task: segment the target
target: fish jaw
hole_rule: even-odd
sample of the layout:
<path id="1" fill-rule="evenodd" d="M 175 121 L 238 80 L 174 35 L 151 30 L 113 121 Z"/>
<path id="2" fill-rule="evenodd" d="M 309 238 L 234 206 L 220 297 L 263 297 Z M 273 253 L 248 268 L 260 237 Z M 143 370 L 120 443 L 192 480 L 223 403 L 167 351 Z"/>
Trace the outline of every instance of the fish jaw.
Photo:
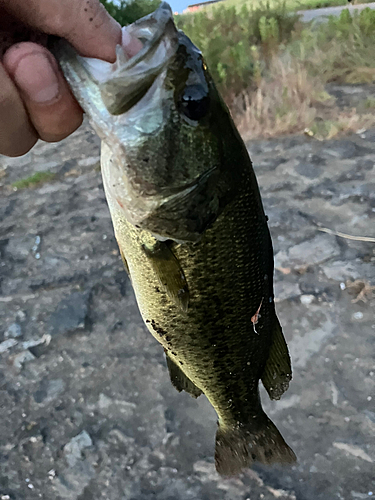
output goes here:
<path id="1" fill-rule="evenodd" d="M 155 79 L 176 53 L 178 46 L 177 32 L 170 7 L 167 3 L 163 2 L 156 11 L 128 26 L 122 28 L 122 46 L 118 45 L 116 49 L 116 61 L 104 71 L 96 71 L 91 66 L 91 74 L 97 79 L 103 102 L 110 113 L 114 115 L 122 114 L 132 107 L 150 87 Z M 135 54 L 133 53 L 139 48 L 141 49 Z M 88 62 L 87 57 L 84 63 Z"/>
<path id="2" fill-rule="evenodd" d="M 55 54 L 76 98 L 87 113 L 94 128 L 100 137 L 106 136 L 106 124 L 110 119 L 110 115 L 118 115 L 124 113 L 141 96 L 146 92 L 156 77 L 168 63 L 178 49 L 177 30 L 174 24 L 171 8 L 166 2 L 162 2 L 157 10 L 132 24 L 122 28 L 122 44 L 116 46 L 116 61 L 112 63 L 95 58 L 81 57 L 69 43 L 62 39 L 55 42 L 51 48 Z M 97 115 L 99 109 L 101 116 Z"/>

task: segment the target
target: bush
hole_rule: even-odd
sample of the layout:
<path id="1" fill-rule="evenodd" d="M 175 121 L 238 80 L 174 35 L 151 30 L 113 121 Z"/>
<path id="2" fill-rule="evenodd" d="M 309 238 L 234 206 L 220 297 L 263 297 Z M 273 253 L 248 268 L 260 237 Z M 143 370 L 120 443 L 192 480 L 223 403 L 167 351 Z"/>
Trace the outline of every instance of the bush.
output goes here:
<path id="1" fill-rule="evenodd" d="M 187 34 L 203 53 L 212 75 L 222 94 L 226 97 L 236 95 L 245 89 L 255 85 L 271 57 L 278 49 L 280 44 L 288 42 L 298 18 L 297 14 L 290 14 L 282 3 L 278 8 L 271 9 L 268 3 L 254 10 L 245 3 L 239 11 L 234 7 L 228 7 L 221 5 L 211 10 L 178 16 L 176 20 L 177 26 Z"/>
<path id="2" fill-rule="evenodd" d="M 324 82 L 371 83 L 375 77 L 375 61 L 374 56 L 375 34 L 375 11 L 367 8 L 358 13 L 358 11 L 352 16 L 348 10 L 343 10 L 339 17 L 331 16 L 328 21 L 310 29 L 304 29 L 296 40 L 288 46 L 288 50 L 291 55 L 304 63 L 312 75 L 319 75 Z"/>

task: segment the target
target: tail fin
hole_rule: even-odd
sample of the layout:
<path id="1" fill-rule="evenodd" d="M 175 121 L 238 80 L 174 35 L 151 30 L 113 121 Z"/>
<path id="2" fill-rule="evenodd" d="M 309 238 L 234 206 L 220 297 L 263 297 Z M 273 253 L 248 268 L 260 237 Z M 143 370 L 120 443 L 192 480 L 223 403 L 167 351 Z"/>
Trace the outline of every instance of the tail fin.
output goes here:
<path id="1" fill-rule="evenodd" d="M 290 464 L 296 461 L 296 457 L 294 453 L 284 440 L 277 428 L 267 416 L 263 413 L 252 420 L 249 425 L 241 427 L 234 427 L 219 425 L 216 436 L 215 459 L 216 471 L 223 476 L 233 476 L 238 474 L 245 468 L 250 467 L 252 463 L 256 461 L 265 464 L 277 463 L 286 464 Z"/>

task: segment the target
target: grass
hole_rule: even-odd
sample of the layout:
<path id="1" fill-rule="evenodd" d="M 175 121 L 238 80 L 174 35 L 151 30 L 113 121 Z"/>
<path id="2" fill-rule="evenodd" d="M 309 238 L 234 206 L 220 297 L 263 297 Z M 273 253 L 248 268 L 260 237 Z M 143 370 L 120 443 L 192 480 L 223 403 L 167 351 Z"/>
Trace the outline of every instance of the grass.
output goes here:
<path id="1" fill-rule="evenodd" d="M 344 10 L 339 17 L 330 17 L 328 22 L 314 29 L 306 29 L 297 35 L 288 48 L 290 54 L 303 63 L 312 75 L 318 75 L 326 82 L 338 81 L 352 84 L 359 83 L 372 83 L 375 79 L 375 64 L 373 48 L 375 41 L 375 11 L 367 8 L 361 12 L 351 15 L 348 10 Z"/>
<path id="2" fill-rule="evenodd" d="M 51 181 L 55 179 L 56 175 L 55 173 L 48 171 L 41 171 L 34 174 L 28 177 L 19 180 L 12 183 L 12 187 L 18 190 L 20 189 L 31 188 L 38 186 Z"/>
<path id="3" fill-rule="evenodd" d="M 312 9 L 336 6 L 347 5 L 348 0 L 285 0 L 285 6 L 287 11 L 307 10 Z M 225 7 L 233 7 L 240 11 L 243 6 L 250 7 L 254 9 L 263 8 L 266 3 L 268 4 L 270 9 L 278 8 L 280 4 L 280 0 L 225 0 Z M 220 3 L 216 4 L 211 4 L 204 8 L 207 12 L 211 12 L 216 8 L 221 8 L 223 4 Z M 357 0 L 355 4 L 362 3 L 369 3 L 374 0 Z"/>

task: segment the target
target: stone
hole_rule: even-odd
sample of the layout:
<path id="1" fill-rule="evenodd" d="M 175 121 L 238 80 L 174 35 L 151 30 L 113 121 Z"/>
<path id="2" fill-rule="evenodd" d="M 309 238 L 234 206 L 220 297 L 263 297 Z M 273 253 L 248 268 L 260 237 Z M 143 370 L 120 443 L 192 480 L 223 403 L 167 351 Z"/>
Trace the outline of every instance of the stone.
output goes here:
<path id="1" fill-rule="evenodd" d="M 315 297 L 314 295 L 308 294 L 303 294 L 305 295 L 301 295 L 300 300 L 303 305 L 309 305 L 314 301 Z"/>
<path id="2" fill-rule="evenodd" d="M 349 140 L 345 139 L 341 139 L 339 140 L 335 140 L 331 142 L 330 146 L 327 150 L 328 154 L 337 158 L 344 159 L 350 159 L 358 156 L 362 156 L 373 153 L 373 151 L 366 147 L 360 146 L 353 142 Z"/>
<path id="3" fill-rule="evenodd" d="M 89 294 L 86 292 L 73 292 L 69 295 L 60 301 L 56 309 L 49 319 L 49 331 L 52 336 L 60 335 L 77 330 L 84 330 L 86 319 L 88 312 L 88 304 Z"/>
<path id="4" fill-rule="evenodd" d="M 322 269 L 327 278 L 342 282 L 348 279 L 354 280 L 359 278 L 360 276 L 359 270 L 357 268 L 354 264 L 350 262 L 340 261 L 336 261 L 325 264 Z"/>
<path id="5" fill-rule="evenodd" d="M 9 339 L 4 341 L 0 343 L 0 353 L 4 353 L 10 349 L 18 344 L 18 341 L 12 338 Z"/>
<path id="6" fill-rule="evenodd" d="M 31 351 L 25 350 L 14 356 L 11 359 L 13 366 L 19 370 L 21 370 L 26 363 L 30 361 L 32 361 L 37 358 L 30 352 Z"/>
<path id="7" fill-rule="evenodd" d="M 70 440 L 64 447 L 63 449 L 66 460 L 70 467 L 75 467 L 78 461 L 82 460 L 82 451 L 86 448 L 91 447 L 93 444 L 90 435 L 84 429 L 83 431 Z"/>
<path id="8" fill-rule="evenodd" d="M 22 262 L 26 260 L 28 256 L 32 254 L 32 249 L 34 245 L 35 241 L 35 236 L 31 235 L 24 236 L 17 236 L 10 238 L 5 250 L 6 255 L 14 261 L 17 262 Z"/>
<path id="9" fill-rule="evenodd" d="M 295 269 L 306 269 L 310 266 L 314 266 L 324 262 L 336 256 L 340 255 L 340 248 L 334 237 L 327 235 L 319 234 L 312 239 L 305 241 L 288 249 L 287 251 L 280 251 L 275 257 L 275 268 L 282 268 L 291 267 Z"/>
<path id="10" fill-rule="evenodd" d="M 22 336 L 22 331 L 21 326 L 17 323 L 13 323 L 5 330 L 4 334 L 4 338 L 18 338 Z"/>
<path id="11" fill-rule="evenodd" d="M 275 302 L 277 303 L 285 300 L 294 298 L 300 295 L 301 291 L 298 283 L 293 283 L 277 280 L 274 286 Z"/>
<path id="12" fill-rule="evenodd" d="M 274 171 L 279 165 L 284 163 L 287 161 L 285 158 L 278 156 L 274 157 L 272 157 L 264 159 L 258 164 L 254 167 L 257 174 L 259 175 L 268 172 Z"/>
<path id="13" fill-rule="evenodd" d="M 302 161 L 300 164 L 295 167 L 296 172 L 301 175 L 310 179 L 314 179 L 320 176 L 322 172 L 322 170 L 317 164 L 310 162 Z"/>
<path id="14" fill-rule="evenodd" d="M 46 380 L 44 378 L 40 384 L 38 389 L 33 395 L 35 402 L 40 403 L 49 403 L 55 399 L 64 391 L 65 387 L 65 383 L 62 379 Z"/>

